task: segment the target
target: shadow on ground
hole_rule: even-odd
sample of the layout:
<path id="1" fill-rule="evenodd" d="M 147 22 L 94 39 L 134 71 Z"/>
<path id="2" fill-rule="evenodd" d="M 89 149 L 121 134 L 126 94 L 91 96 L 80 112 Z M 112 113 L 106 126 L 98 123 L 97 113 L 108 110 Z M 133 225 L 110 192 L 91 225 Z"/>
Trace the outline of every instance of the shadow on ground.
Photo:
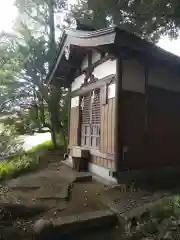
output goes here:
<path id="1" fill-rule="evenodd" d="M 54 162 L 54 155 L 49 155 L 44 168 L 38 171 L 30 173 L 8 181 L 3 184 L 0 189 L 0 208 L 1 212 L 0 216 L 0 235 L 6 239 L 32 239 L 32 230 L 35 222 L 39 219 L 45 219 L 45 220 L 61 218 L 73 215 L 77 217 L 84 213 L 108 210 L 110 209 L 115 212 L 124 217 L 130 213 L 133 215 L 133 210 L 142 206 L 153 202 L 165 196 L 170 193 L 160 191 L 154 193 L 140 190 L 136 191 L 125 191 L 119 186 L 106 186 L 89 178 L 89 174 L 85 173 L 76 173 L 68 167 L 61 163 L 62 156 L 57 156 Z M 100 238 L 107 239 L 120 239 L 121 231 L 120 226 L 115 226 L 112 228 L 98 229 L 93 229 L 90 231 L 74 233 L 71 236 L 63 235 L 60 239 L 83 239 L 87 240 L 92 239 L 96 240 Z M 53 236 L 53 240 L 59 239 L 59 234 Z M 84 181 L 78 181 L 82 179 Z"/>

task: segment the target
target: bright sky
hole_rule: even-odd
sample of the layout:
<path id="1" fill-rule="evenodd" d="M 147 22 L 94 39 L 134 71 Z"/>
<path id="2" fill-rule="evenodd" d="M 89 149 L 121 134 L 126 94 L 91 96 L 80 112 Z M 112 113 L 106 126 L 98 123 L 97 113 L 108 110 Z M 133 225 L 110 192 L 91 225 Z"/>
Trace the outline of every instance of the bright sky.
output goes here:
<path id="1" fill-rule="evenodd" d="M 5 31 L 9 32 L 13 30 L 12 29 L 13 23 L 17 15 L 17 10 L 15 6 L 14 5 L 14 1 L 16 0 L 0 0 L 0 31 L 4 30 Z M 171 52 L 180 56 L 180 36 L 179 39 L 171 41 L 165 36 L 166 37 L 162 37 L 158 44 L 158 45 L 166 50 Z M 74 0 L 68 0 L 72 3 L 76 1 Z"/>
<path id="2" fill-rule="evenodd" d="M 5 30 L 3 31 L 8 31 L 8 32 L 12 30 L 13 21 L 14 21 L 17 15 L 17 11 L 15 6 L 14 5 L 14 0 L 0 0 L 0 31 Z"/>

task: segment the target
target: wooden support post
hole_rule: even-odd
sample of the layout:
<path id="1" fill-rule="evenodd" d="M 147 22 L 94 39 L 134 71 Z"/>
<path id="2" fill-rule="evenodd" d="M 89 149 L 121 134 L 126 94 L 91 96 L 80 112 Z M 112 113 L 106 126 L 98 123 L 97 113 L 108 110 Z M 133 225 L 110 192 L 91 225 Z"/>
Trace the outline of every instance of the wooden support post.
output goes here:
<path id="1" fill-rule="evenodd" d="M 79 96 L 79 118 L 78 127 L 77 132 L 78 130 L 77 135 L 77 145 L 80 146 L 81 146 L 81 134 L 82 120 L 82 112 L 81 108 L 82 96 Z"/>
<path id="2" fill-rule="evenodd" d="M 115 104 L 115 130 L 114 128 L 115 134 L 115 169 L 117 177 L 118 177 L 118 173 L 119 173 L 121 169 L 122 153 L 122 138 L 121 125 L 121 121 L 122 115 L 121 117 L 122 107 L 122 91 L 123 93 L 122 86 L 122 76 L 123 72 L 122 59 L 119 57 L 116 62 L 116 85 Z"/>
<path id="3" fill-rule="evenodd" d="M 71 110 L 71 84 L 68 89 L 68 132 L 67 143 L 66 150 L 68 154 L 68 149 L 70 137 L 70 124 L 71 118 L 70 120 Z"/>
<path id="4" fill-rule="evenodd" d="M 145 81 L 144 90 L 145 97 L 144 104 L 144 128 L 145 140 L 144 138 L 145 144 L 147 144 L 148 138 L 148 82 L 149 68 L 147 63 L 145 64 L 144 77 Z"/>

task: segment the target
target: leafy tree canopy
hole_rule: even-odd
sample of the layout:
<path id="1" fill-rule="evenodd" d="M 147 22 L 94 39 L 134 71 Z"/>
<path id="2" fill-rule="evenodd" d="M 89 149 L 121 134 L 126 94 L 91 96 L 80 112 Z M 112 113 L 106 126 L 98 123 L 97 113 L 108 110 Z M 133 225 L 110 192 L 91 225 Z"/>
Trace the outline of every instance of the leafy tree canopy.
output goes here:
<path id="1" fill-rule="evenodd" d="M 95 27 L 97 29 L 109 26 L 115 24 L 128 31 L 135 33 L 140 36 L 154 41 L 157 41 L 162 34 L 168 34 L 171 38 L 175 38 L 179 35 L 180 21 L 180 0 L 110 0 L 80 0 L 79 4 L 72 6 L 72 10 L 69 15 L 79 19 L 85 23 Z"/>
<path id="2" fill-rule="evenodd" d="M 96 29 L 103 28 L 115 24 L 126 30 L 137 34 L 142 37 L 156 42 L 162 34 L 167 34 L 174 39 L 179 35 L 180 19 L 180 4 L 179 0 L 100 0 L 78 0 L 75 5 L 70 6 L 70 1 L 66 0 L 16 0 L 15 2 L 19 12 L 17 19 L 14 26 L 14 34 L 0 33 L 0 111 L 2 111 L 6 105 L 9 106 L 12 102 L 16 105 L 23 101 L 26 102 L 32 99 L 36 101 L 43 114 L 43 104 L 46 103 L 51 117 L 51 125 L 58 129 L 59 124 L 58 113 L 67 115 L 67 103 L 66 98 L 67 90 L 62 86 L 58 89 L 51 89 L 44 84 L 44 81 L 55 57 L 63 27 L 74 27 L 75 20 L 79 29 L 82 25 L 80 23 L 88 25 Z M 64 21 L 55 22 L 56 16 L 64 17 Z M 67 121 L 66 116 L 62 116 L 60 121 Z M 60 125 L 66 125 L 66 122 Z"/>

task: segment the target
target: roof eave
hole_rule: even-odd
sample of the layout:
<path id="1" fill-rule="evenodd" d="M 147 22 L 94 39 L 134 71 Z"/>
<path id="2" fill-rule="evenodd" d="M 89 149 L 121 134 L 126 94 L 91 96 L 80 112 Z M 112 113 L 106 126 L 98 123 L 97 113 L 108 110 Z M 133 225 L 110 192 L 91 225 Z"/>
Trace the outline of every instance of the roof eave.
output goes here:
<path id="1" fill-rule="evenodd" d="M 63 33 L 60 44 L 58 45 L 60 46 L 58 51 L 57 56 L 54 62 L 52 69 L 49 73 L 45 81 L 45 82 L 48 86 L 52 81 L 54 75 L 59 64 L 64 53 L 64 48 L 65 50 L 66 45 L 72 45 L 82 47 L 95 47 L 103 45 L 113 44 L 115 40 L 116 34 L 116 27 L 111 27 L 109 28 L 96 31 L 88 32 L 87 32 L 75 30 L 65 30 Z"/>

